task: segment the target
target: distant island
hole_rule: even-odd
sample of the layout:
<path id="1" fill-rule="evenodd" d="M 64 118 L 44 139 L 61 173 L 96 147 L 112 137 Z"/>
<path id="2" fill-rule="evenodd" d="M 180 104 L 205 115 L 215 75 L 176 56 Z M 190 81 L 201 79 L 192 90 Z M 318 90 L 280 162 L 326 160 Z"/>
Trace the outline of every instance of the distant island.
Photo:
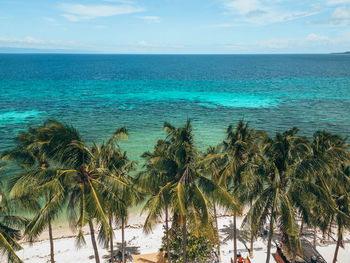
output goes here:
<path id="1" fill-rule="evenodd" d="M 347 52 L 343 52 L 331 53 L 332 54 L 345 54 L 350 55 L 350 51 L 345 51 Z"/>

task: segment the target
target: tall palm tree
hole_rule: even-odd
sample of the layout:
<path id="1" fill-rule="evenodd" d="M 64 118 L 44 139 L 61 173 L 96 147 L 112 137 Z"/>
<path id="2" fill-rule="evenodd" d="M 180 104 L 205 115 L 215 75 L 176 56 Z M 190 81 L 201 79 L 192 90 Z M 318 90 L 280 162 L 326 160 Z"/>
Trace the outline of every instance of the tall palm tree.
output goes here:
<path id="1" fill-rule="evenodd" d="M 226 182 L 223 182 L 224 177 L 223 172 L 225 169 L 226 164 L 227 166 L 228 159 L 227 155 L 222 155 L 221 152 L 222 145 L 219 145 L 215 147 L 209 147 L 200 162 L 200 165 L 202 173 L 209 176 L 213 182 L 224 187 L 226 186 Z M 218 261 L 221 262 L 220 240 L 219 233 L 217 215 L 217 207 L 218 203 L 214 194 L 210 199 L 212 203 L 214 220 L 215 226 L 215 233 L 217 245 L 216 246 L 218 258 Z"/>
<path id="2" fill-rule="evenodd" d="M 275 227 L 275 223 L 279 223 L 278 227 L 282 235 L 282 241 L 289 252 L 293 254 L 300 252 L 300 248 L 299 232 L 297 228 L 295 220 L 296 212 L 291 196 L 290 190 L 294 182 L 293 177 L 298 158 L 299 155 L 306 151 L 306 138 L 297 136 L 298 129 L 294 128 L 283 133 L 277 133 L 274 139 L 264 135 L 262 141 L 264 153 L 259 165 L 255 168 L 253 180 L 258 180 L 263 186 L 254 201 L 251 208 L 248 213 L 246 219 L 252 220 L 256 226 L 260 229 L 264 227 L 265 222 L 269 221 L 269 227 L 266 263 L 270 262 L 271 244 Z"/>
<path id="3" fill-rule="evenodd" d="M 339 185 L 347 185 L 343 181 L 339 181 L 340 174 L 343 174 L 342 170 L 349 158 L 349 154 L 347 151 L 346 139 L 334 134 L 324 131 L 316 131 L 313 137 L 313 140 L 306 153 L 301 159 L 296 169 L 296 177 L 300 183 L 295 184 L 296 188 L 293 196 L 295 204 L 301 212 L 302 216 L 302 226 L 304 221 L 309 226 L 314 228 L 314 245 L 316 245 L 316 229 L 320 228 L 324 234 L 332 223 L 334 213 L 337 214 L 337 206 L 332 189 L 339 190 Z"/>
<path id="4" fill-rule="evenodd" d="M 227 128 L 226 134 L 226 138 L 223 142 L 223 151 L 218 153 L 213 152 L 207 155 L 203 162 L 214 167 L 215 162 L 221 161 L 221 169 L 215 172 L 217 182 L 233 195 L 238 200 L 243 201 L 243 193 L 242 189 L 245 171 L 247 170 L 251 159 L 256 153 L 256 148 L 254 143 L 255 137 L 255 131 L 249 128 L 248 123 L 244 123 L 241 119 L 235 128 L 231 125 Z M 233 237 L 234 257 L 234 261 L 237 262 L 237 214 L 241 212 L 241 207 L 234 207 L 233 214 Z"/>
<path id="5" fill-rule="evenodd" d="M 226 132 L 227 136 L 223 143 L 224 145 L 224 152 L 226 152 L 228 157 L 228 163 L 223 172 L 226 178 L 227 186 L 232 194 L 238 197 L 238 199 L 242 201 L 242 193 L 240 186 L 242 185 L 244 173 L 249 163 L 252 150 L 254 145 L 255 131 L 252 129 L 250 129 L 248 123 L 244 123 L 243 120 L 240 120 L 235 128 L 230 124 Z M 234 254 L 234 262 L 238 261 L 237 260 L 237 227 L 236 225 L 237 215 L 240 211 L 235 210 L 233 213 L 233 232 Z"/>
<path id="6" fill-rule="evenodd" d="M 101 145 L 94 145 L 93 152 L 95 152 L 97 162 L 99 163 L 100 168 L 105 174 L 112 175 L 112 177 L 106 176 L 101 178 L 101 181 L 109 188 L 105 188 L 102 194 L 103 201 L 106 213 L 107 214 L 110 228 L 113 229 L 113 223 L 120 219 L 122 222 L 122 235 L 124 238 L 124 224 L 126 212 L 125 211 L 136 199 L 137 195 L 131 190 L 131 183 L 127 177 L 130 171 L 134 170 L 134 166 L 135 162 L 129 160 L 125 152 L 122 151 L 118 144 L 118 139 L 128 139 L 127 131 L 124 127 L 117 130 L 112 137 L 108 139 L 106 143 L 103 142 Z M 106 238 L 104 229 L 101 229 L 99 233 L 99 239 L 106 247 L 109 240 L 111 263 L 114 259 L 113 236 L 113 231 L 110 231 L 110 236 Z M 125 249 L 125 245 L 123 241 L 122 248 L 124 254 Z M 110 179 L 115 177 L 118 178 L 118 181 Z"/>
<path id="7" fill-rule="evenodd" d="M 57 169 L 47 157 L 46 153 L 48 150 L 49 139 L 46 125 L 31 128 L 19 133 L 15 140 L 16 146 L 12 149 L 5 151 L 2 155 L 3 160 L 15 160 L 22 169 L 20 173 L 11 176 L 9 183 L 10 196 L 19 200 L 23 200 L 22 204 L 26 210 L 35 214 L 34 219 L 28 225 L 25 232 L 27 238 L 31 241 L 45 230 L 47 227 L 49 231 L 50 251 L 50 257 L 51 263 L 55 263 L 54 256 L 54 248 L 52 228 L 52 222 L 57 216 L 61 209 L 60 201 L 63 200 L 61 193 L 51 184 L 45 184 L 56 175 Z M 42 199 L 45 203 L 55 202 L 55 207 L 51 205 L 49 211 L 45 205 L 41 207 Z M 40 209 L 45 211 L 45 216 L 40 212 Z"/>
<path id="8" fill-rule="evenodd" d="M 125 228 L 129 215 L 129 208 L 138 203 L 141 199 L 139 194 L 134 188 L 130 187 L 123 187 L 118 196 L 120 196 L 119 197 L 121 201 L 118 211 L 119 209 L 117 216 L 116 214 L 117 219 L 121 222 L 122 244 L 123 263 L 127 262 L 126 261 L 125 253 L 126 251 L 125 230 Z M 124 177 L 120 179 L 126 184 L 131 182 L 130 181 L 128 177 Z"/>
<path id="9" fill-rule="evenodd" d="M 146 152 L 141 156 L 146 160 L 144 165 L 145 171 L 140 173 L 137 179 L 136 183 L 140 190 L 146 194 L 148 198 L 143 208 L 141 213 L 148 212 L 146 220 L 144 224 L 144 230 L 147 234 L 151 230 L 159 217 L 164 213 L 165 215 L 165 227 L 168 263 L 171 263 L 170 251 L 169 228 L 169 209 L 171 209 L 171 187 L 175 180 L 176 168 L 176 163 L 170 158 L 168 148 L 169 150 L 169 142 L 164 140 L 158 140 L 155 146 L 153 152 Z"/>
<path id="10" fill-rule="evenodd" d="M 340 246 L 342 246 L 343 238 L 344 231 L 350 229 L 350 189 L 350 185 L 349 181 L 350 177 L 350 166 L 343 165 L 342 169 L 338 172 L 337 176 L 340 184 L 335 187 L 333 191 L 333 198 L 335 199 L 336 207 L 336 211 L 334 215 L 334 220 L 337 227 L 337 242 L 335 250 L 333 259 L 333 263 L 337 262 L 338 251 Z"/>
<path id="11" fill-rule="evenodd" d="M 164 128 L 167 134 L 167 139 L 170 143 L 169 150 L 169 156 L 176 164 L 176 179 L 172 186 L 172 194 L 171 198 L 173 203 L 174 216 L 178 216 L 182 228 L 183 254 L 182 259 L 184 263 L 187 263 L 187 247 L 186 243 L 187 237 L 187 226 L 190 222 L 193 230 L 198 231 L 200 226 L 208 226 L 209 222 L 209 206 L 208 193 L 216 193 L 219 201 L 230 207 L 237 207 L 237 203 L 235 199 L 221 187 L 208 178 L 204 176 L 199 172 L 198 165 L 198 152 L 194 144 L 194 139 L 190 120 L 182 127 L 176 128 L 169 123 L 165 123 Z"/>
<path id="12" fill-rule="evenodd" d="M 78 228 L 77 245 L 84 244 L 85 242 L 82 230 L 83 226 L 88 223 L 90 230 L 91 239 L 94 250 L 95 259 L 96 263 L 100 262 L 96 240 L 93 221 L 95 220 L 101 224 L 101 228 L 105 232 L 105 236 L 110 236 L 111 230 L 105 210 L 102 195 L 109 187 L 108 182 L 113 181 L 123 183 L 113 174 L 109 173 L 100 163 L 98 148 L 95 143 L 91 148 L 86 144 L 79 132 L 70 126 L 53 121 L 49 121 L 47 124 L 51 136 L 49 149 L 55 149 L 46 153 L 60 164 L 62 168 L 53 181 L 58 181 L 62 182 L 62 188 L 69 187 L 65 193 L 68 200 L 68 212 L 70 219 L 71 225 Z M 120 136 L 117 132 L 114 136 Z"/>

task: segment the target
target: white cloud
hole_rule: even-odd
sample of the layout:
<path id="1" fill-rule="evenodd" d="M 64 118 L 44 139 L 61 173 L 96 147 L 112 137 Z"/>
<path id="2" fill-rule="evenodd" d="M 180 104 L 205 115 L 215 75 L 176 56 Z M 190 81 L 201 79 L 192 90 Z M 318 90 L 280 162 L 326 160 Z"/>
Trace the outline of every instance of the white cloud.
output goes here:
<path id="1" fill-rule="evenodd" d="M 259 43 L 260 46 L 263 47 L 271 49 L 284 49 L 289 47 L 292 42 L 294 42 L 294 40 L 292 39 L 269 39 L 271 40 L 266 40 Z"/>
<path id="2" fill-rule="evenodd" d="M 235 43 L 233 44 L 227 44 L 223 46 L 225 49 L 240 50 L 244 50 L 248 48 L 248 45 L 243 43 Z"/>
<path id="3" fill-rule="evenodd" d="M 81 20 L 81 18 L 75 15 L 66 14 L 62 14 L 61 16 L 72 22 L 77 22 Z"/>
<path id="4" fill-rule="evenodd" d="M 343 6 L 344 7 L 339 7 L 335 9 L 332 13 L 330 17 L 330 22 L 333 24 L 346 24 L 350 23 L 350 8 Z"/>
<path id="5" fill-rule="evenodd" d="M 184 46 L 183 45 L 167 44 L 158 44 L 152 43 L 142 40 L 143 41 L 133 42 L 128 44 L 128 46 L 142 47 L 147 48 L 163 48 L 161 49 L 168 48 L 172 48 L 177 49 L 184 48 Z"/>
<path id="6" fill-rule="evenodd" d="M 305 38 L 309 41 L 320 41 L 329 40 L 328 36 L 324 36 L 315 34 L 316 33 L 312 33 L 310 34 Z"/>
<path id="7" fill-rule="evenodd" d="M 160 18 L 157 16 L 138 16 L 139 19 L 146 20 L 153 23 L 160 23 Z"/>
<path id="8" fill-rule="evenodd" d="M 270 49 L 289 49 L 297 47 L 299 48 L 326 47 L 332 48 L 336 48 L 340 45 L 346 45 L 350 44 L 350 35 L 346 35 L 342 37 L 338 38 L 330 38 L 324 35 L 319 35 L 312 33 L 304 38 L 279 39 L 273 39 L 262 41 L 256 44 L 259 46 Z"/>
<path id="9" fill-rule="evenodd" d="M 229 13 L 238 14 L 240 21 L 244 21 L 248 23 L 260 25 L 264 25 L 294 20 L 313 15 L 318 14 L 321 10 L 319 5 L 311 4 L 307 10 L 292 10 L 288 9 L 284 4 L 283 6 L 283 1 L 275 0 L 277 1 L 265 0 L 223 0 L 223 6 Z"/>
<path id="10" fill-rule="evenodd" d="M 130 5 L 125 4 L 121 5 L 91 5 L 75 4 L 63 3 L 59 5 L 60 9 L 66 13 L 61 15 L 70 21 L 75 22 L 82 20 L 93 19 L 101 17 L 107 17 L 119 15 L 135 13 L 144 11 L 144 9 Z"/>
<path id="11" fill-rule="evenodd" d="M 327 18 L 319 20 L 314 20 L 306 21 L 310 24 L 326 25 L 341 26 L 345 26 L 350 25 L 350 7 L 344 6 L 339 6 L 341 7 L 337 7 L 331 12 L 330 13 Z"/>
<path id="12" fill-rule="evenodd" d="M 5 43 L 18 43 L 35 44 L 41 44 L 45 43 L 45 41 L 38 39 L 36 39 L 30 36 L 27 36 L 22 39 L 16 38 L 0 37 L 0 42 Z"/>
<path id="13" fill-rule="evenodd" d="M 246 14 L 255 10 L 263 8 L 261 6 L 261 2 L 258 0 L 232 0 L 234 1 L 229 1 L 224 3 L 224 4 L 226 7 L 228 9 L 232 11 L 237 12 L 241 14 Z"/>
<path id="14" fill-rule="evenodd" d="M 350 3 L 350 0 L 328 0 L 327 4 L 329 5 L 333 5 L 344 4 Z"/>
<path id="15" fill-rule="evenodd" d="M 77 43 L 73 41 L 66 41 L 48 40 L 48 41 L 35 38 L 30 36 L 27 36 L 23 38 L 18 38 L 0 37 L 0 46 L 10 47 L 31 48 L 57 49 L 69 49 L 87 47 L 89 46 L 79 43 Z"/>
<path id="16" fill-rule="evenodd" d="M 156 45 L 148 42 L 146 41 L 140 41 L 134 44 L 137 46 L 150 47 L 156 47 Z"/>

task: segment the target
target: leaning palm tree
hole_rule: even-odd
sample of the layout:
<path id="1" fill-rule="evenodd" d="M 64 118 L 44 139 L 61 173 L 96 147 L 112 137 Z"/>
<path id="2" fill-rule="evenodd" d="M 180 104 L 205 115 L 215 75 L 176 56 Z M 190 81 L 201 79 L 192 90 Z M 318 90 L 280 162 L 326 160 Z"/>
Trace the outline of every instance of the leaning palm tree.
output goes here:
<path id="1" fill-rule="evenodd" d="M 24 227 L 27 222 L 25 218 L 17 216 L 12 213 L 11 204 L 11 200 L 7 200 L 2 182 L 3 179 L 1 175 L 0 180 L 0 252 L 6 257 L 8 262 L 18 263 L 22 263 L 22 260 L 17 256 L 15 251 L 22 249 L 21 245 L 17 241 L 21 238 L 21 234 L 20 229 Z M 0 163 L 0 172 L 4 165 L 3 163 Z"/>
<path id="2" fill-rule="evenodd" d="M 23 209 L 35 215 L 32 221 L 28 225 L 25 232 L 27 238 L 31 241 L 40 234 L 47 228 L 49 229 L 50 250 L 50 255 L 51 263 L 55 263 L 54 256 L 54 248 L 52 228 L 52 221 L 56 218 L 62 207 L 61 201 L 63 196 L 59 195 L 60 192 L 51 184 L 45 184 L 56 175 L 57 169 L 47 157 L 46 153 L 48 150 L 49 139 L 46 125 L 33 128 L 29 128 L 25 131 L 19 133 L 15 140 L 16 146 L 12 149 L 5 151 L 2 155 L 3 160 L 14 160 L 23 170 L 19 173 L 11 176 L 9 180 L 9 188 L 10 196 L 22 202 Z M 51 202 L 55 202 L 55 209 L 52 204 L 50 210 L 46 209 L 46 205 L 41 206 L 42 203 L 46 204 Z M 45 216 L 43 217 L 40 210 L 45 210 Z"/>

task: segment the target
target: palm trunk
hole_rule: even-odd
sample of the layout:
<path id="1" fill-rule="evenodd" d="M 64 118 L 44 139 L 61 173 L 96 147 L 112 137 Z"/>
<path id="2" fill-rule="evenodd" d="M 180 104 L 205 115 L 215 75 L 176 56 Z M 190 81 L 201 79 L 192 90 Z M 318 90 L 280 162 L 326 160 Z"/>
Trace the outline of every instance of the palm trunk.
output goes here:
<path id="1" fill-rule="evenodd" d="M 273 234 L 273 211 L 271 214 L 270 225 L 270 227 L 268 235 L 268 239 L 267 254 L 266 263 L 269 263 L 270 261 L 271 250 L 271 246 Z"/>
<path id="2" fill-rule="evenodd" d="M 218 222 L 217 217 L 216 206 L 214 202 L 213 206 L 214 212 L 215 226 L 216 226 L 215 230 L 216 232 L 215 235 L 216 233 L 217 245 L 217 253 L 218 261 L 221 262 L 220 245 L 219 231 L 218 226 Z"/>
<path id="3" fill-rule="evenodd" d="M 254 243 L 255 235 L 254 237 L 255 231 L 254 229 L 253 231 L 254 227 L 253 220 L 251 220 L 251 228 L 250 226 L 251 230 L 250 245 L 249 256 L 250 258 L 254 258 Z"/>
<path id="4" fill-rule="evenodd" d="M 316 247 L 316 240 L 317 228 L 315 225 L 314 229 L 313 238 L 313 246 Z"/>
<path id="5" fill-rule="evenodd" d="M 54 257 L 54 246 L 53 239 L 52 226 L 51 221 L 49 218 L 48 225 L 49 234 L 50 246 L 50 253 L 51 263 L 54 263 L 55 262 Z"/>
<path id="6" fill-rule="evenodd" d="M 186 235 L 187 231 L 186 224 L 186 220 L 185 218 L 183 224 L 182 229 L 183 238 L 182 236 L 183 245 L 183 263 L 187 263 L 187 239 Z"/>
<path id="7" fill-rule="evenodd" d="M 122 259 L 123 263 L 127 262 L 126 261 L 125 252 L 125 235 L 124 231 L 125 225 L 124 227 L 125 222 L 124 221 L 124 217 L 122 217 L 122 257 L 123 261 Z"/>
<path id="8" fill-rule="evenodd" d="M 166 204 L 165 209 L 165 213 L 166 229 L 166 239 L 167 249 L 167 253 L 168 263 L 171 263 L 170 249 L 169 236 L 169 232 L 168 219 L 169 221 L 168 216 L 168 208 Z"/>
<path id="9" fill-rule="evenodd" d="M 49 219 L 48 222 L 49 237 L 50 245 L 50 262 L 53 263 L 55 262 L 54 257 L 54 244 L 53 240 L 52 225 L 51 219 Z M 49 200 L 49 195 L 47 192 L 45 195 L 45 202 L 47 203 Z"/>
<path id="10" fill-rule="evenodd" d="M 299 237 L 301 238 L 303 231 L 304 223 L 302 219 L 299 233 Z"/>
<path id="11" fill-rule="evenodd" d="M 234 255 L 234 262 L 236 263 L 237 261 L 237 237 L 236 220 L 236 212 L 234 212 L 233 219 L 233 239 Z"/>
<path id="12" fill-rule="evenodd" d="M 111 230 L 110 239 L 110 258 L 111 262 L 114 262 L 114 255 L 113 240 L 113 232 L 112 221 L 112 217 L 113 216 L 109 217 L 109 225 Z"/>
<path id="13" fill-rule="evenodd" d="M 251 235 L 250 243 L 250 247 L 249 256 L 250 258 L 254 258 L 254 252 L 253 254 L 254 246 L 254 237 L 255 236 Z"/>
<path id="14" fill-rule="evenodd" d="M 95 261 L 96 263 L 100 263 L 99 255 L 98 252 L 98 248 L 96 242 L 94 230 L 93 223 L 90 219 L 89 221 L 89 225 L 90 229 L 91 240 L 93 247 L 94 251 Z"/>
<path id="15" fill-rule="evenodd" d="M 342 239 L 341 232 L 340 234 L 340 229 L 338 229 L 338 238 L 335 251 L 333 259 L 333 263 L 336 263 L 337 262 L 337 258 L 339 249 Z"/>

